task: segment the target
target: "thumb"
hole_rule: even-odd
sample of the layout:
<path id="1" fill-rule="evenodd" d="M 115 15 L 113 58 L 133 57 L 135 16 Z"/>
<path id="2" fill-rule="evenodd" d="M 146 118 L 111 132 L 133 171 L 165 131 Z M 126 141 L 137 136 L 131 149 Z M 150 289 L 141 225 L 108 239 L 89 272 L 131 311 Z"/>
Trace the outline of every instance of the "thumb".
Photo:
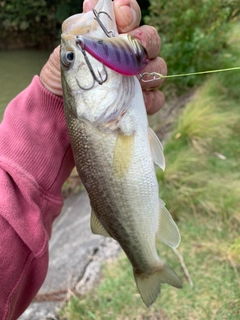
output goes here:
<path id="1" fill-rule="evenodd" d="M 52 53 L 49 58 L 45 65 L 43 67 L 40 73 L 40 79 L 43 85 L 51 92 L 56 95 L 61 96 L 62 96 L 61 76 L 60 67 L 60 60 L 59 56 L 60 46 L 58 46 Z"/>
<path id="2" fill-rule="evenodd" d="M 89 11 L 93 9 L 96 5 L 97 4 L 97 0 L 84 0 L 83 5 L 83 11 L 84 13 Z"/>
<path id="3" fill-rule="evenodd" d="M 141 13 L 140 8 L 138 4 L 135 0 L 116 0 L 112 3 L 114 3 L 114 9 L 117 26 L 120 33 L 125 33 L 130 31 L 134 29 L 139 26 L 141 18 Z"/>
<path id="4" fill-rule="evenodd" d="M 114 3 L 114 9 L 117 26 L 120 33 L 127 32 L 128 32 L 134 29 L 139 26 L 141 18 L 141 13 L 140 8 L 136 0 L 114 0 L 113 5 Z M 97 3 L 97 0 L 84 0 L 83 5 L 83 12 L 85 12 L 89 11 L 93 9 Z"/>

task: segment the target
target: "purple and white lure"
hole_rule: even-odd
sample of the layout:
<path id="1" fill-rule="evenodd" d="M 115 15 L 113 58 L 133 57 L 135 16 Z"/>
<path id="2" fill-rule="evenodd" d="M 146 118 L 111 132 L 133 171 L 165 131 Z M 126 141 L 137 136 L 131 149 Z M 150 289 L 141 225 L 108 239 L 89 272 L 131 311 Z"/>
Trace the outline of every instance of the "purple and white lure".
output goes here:
<path id="1" fill-rule="evenodd" d="M 100 62 L 111 69 L 120 74 L 127 76 L 133 76 L 141 73 L 141 71 L 145 68 L 149 61 L 148 55 L 146 50 L 137 39 L 128 34 L 120 35 L 115 37 L 104 39 L 92 38 L 84 36 L 76 36 L 76 44 L 80 47 L 83 52 L 85 51 L 91 55 Z"/>

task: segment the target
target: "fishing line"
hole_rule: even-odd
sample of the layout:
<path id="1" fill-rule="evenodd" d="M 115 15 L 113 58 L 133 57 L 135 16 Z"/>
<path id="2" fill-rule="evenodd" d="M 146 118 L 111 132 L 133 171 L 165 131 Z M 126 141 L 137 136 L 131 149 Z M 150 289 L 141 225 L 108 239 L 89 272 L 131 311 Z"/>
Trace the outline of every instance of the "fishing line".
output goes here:
<path id="1" fill-rule="evenodd" d="M 235 67 L 222 69 L 210 70 L 197 72 L 191 73 L 186 73 L 174 75 L 167 75 L 165 76 L 160 73 L 154 72 L 150 72 L 152 73 L 145 72 L 140 75 L 140 79 L 144 82 L 148 82 L 158 80 L 164 78 L 164 79 L 167 78 L 181 77 L 193 75 L 200 75 L 204 74 L 217 73 L 229 71 L 240 70 L 240 65 L 239 67 Z M 151 76 L 154 78 L 150 79 L 144 79 L 144 77 L 150 77 Z"/>

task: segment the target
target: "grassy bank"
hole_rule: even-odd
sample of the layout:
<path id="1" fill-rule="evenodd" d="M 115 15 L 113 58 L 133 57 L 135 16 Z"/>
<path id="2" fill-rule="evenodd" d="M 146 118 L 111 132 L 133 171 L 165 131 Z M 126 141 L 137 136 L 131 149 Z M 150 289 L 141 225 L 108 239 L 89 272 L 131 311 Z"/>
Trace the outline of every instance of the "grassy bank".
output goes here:
<path id="1" fill-rule="evenodd" d="M 77 320 L 81 319 L 128 320 L 159 319 L 163 320 L 189 319 L 229 319 L 234 320 L 240 318 L 240 241 L 239 237 L 240 223 L 240 134 L 240 72 L 224 73 L 208 77 L 204 85 L 198 89 L 192 100 L 188 103 L 179 116 L 172 133 L 165 144 L 166 172 L 157 171 L 160 190 L 160 194 L 166 203 L 169 210 L 178 221 L 178 225 L 182 236 L 182 242 L 179 249 L 184 258 L 195 286 L 191 288 L 185 276 L 178 259 L 170 249 L 162 244 L 158 244 L 159 255 L 180 275 L 184 286 L 182 290 L 178 290 L 167 285 L 163 285 L 161 294 L 151 308 L 145 308 L 137 291 L 134 281 L 131 266 L 123 254 L 118 260 L 105 265 L 103 269 L 104 277 L 98 287 L 86 297 L 72 298 L 66 306 L 62 313 L 62 319 Z M 240 48 L 234 45 L 234 50 L 223 58 L 222 67 L 226 67 L 240 65 L 240 60 L 239 56 Z M 240 40 L 239 32 L 233 32 L 231 40 L 234 44 Z"/>

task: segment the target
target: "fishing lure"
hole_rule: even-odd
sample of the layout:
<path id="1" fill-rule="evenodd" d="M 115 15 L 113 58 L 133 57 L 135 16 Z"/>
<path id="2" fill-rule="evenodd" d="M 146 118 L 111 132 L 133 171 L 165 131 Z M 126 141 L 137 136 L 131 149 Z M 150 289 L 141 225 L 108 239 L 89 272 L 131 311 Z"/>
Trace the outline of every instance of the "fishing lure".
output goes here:
<path id="1" fill-rule="evenodd" d="M 100 14 L 105 14 L 112 20 L 110 16 L 106 12 L 102 11 L 98 12 L 93 8 L 94 19 L 97 21 L 107 37 L 106 39 L 92 38 L 84 36 L 76 36 L 76 44 L 81 50 L 93 78 L 93 82 L 89 87 L 84 88 L 79 85 L 82 89 L 87 90 L 92 89 L 96 80 L 99 84 L 103 84 L 107 80 L 108 76 L 105 66 L 106 66 L 120 74 L 127 76 L 132 76 L 139 75 L 141 82 L 147 82 L 158 81 L 159 79 L 205 74 L 228 71 L 239 70 L 240 67 L 229 68 L 225 69 L 203 71 L 199 72 L 174 75 L 167 75 L 165 76 L 156 72 L 141 72 L 148 64 L 149 60 L 147 51 L 137 39 L 128 34 L 121 34 L 116 37 L 113 30 L 107 30 L 100 18 Z M 98 76 L 97 76 L 87 56 L 86 52 L 93 56 L 96 59 L 103 64 L 104 78 L 98 70 Z"/>
<path id="2" fill-rule="evenodd" d="M 146 50 L 137 39 L 128 34 L 124 34 L 109 38 L 104 39 L 85 37 L 87 36 L 76 36 L 76 44 L 79 46 L 83 53 L 87 52 L 101 63 L 120 74 L 127 76 L 133 76 L 141 73 L 141 71 L 145 68 L 149 61 L 148 55 Z"/>

